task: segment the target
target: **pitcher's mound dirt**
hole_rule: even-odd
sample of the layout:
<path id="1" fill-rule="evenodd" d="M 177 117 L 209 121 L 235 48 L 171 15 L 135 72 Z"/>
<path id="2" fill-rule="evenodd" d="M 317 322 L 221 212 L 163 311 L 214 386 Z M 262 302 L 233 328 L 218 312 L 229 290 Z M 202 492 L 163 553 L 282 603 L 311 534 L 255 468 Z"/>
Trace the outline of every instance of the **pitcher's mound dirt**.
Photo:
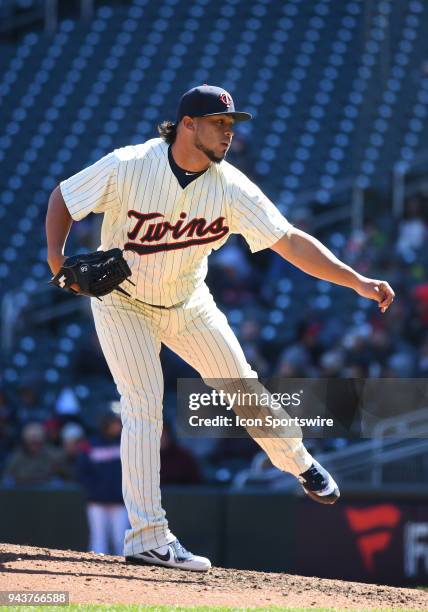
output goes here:
<path id="1" fill-rule="evenodd" d="M 275 606 L 332 607 L 342 609 L 405 608 L 428 610 L 428 593 L 411 589 L 380 586 L 283 574 L 215 568 L 203 574 L 153 567 L 127 566 L 120 557 L 6 544 L 0 544 L 0 590 L 42 590 L 69 591 L 71 603 L 107 603 L 203 606 L 262 607 Z"/>

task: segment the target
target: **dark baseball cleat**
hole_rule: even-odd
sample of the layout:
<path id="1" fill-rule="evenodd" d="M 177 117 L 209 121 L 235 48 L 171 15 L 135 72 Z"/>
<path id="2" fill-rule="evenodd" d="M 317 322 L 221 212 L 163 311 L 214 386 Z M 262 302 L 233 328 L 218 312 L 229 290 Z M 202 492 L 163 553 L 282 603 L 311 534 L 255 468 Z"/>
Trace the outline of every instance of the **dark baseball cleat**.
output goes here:
<path id="1" fill-rule="evenodd" d="M 129 564 L 140 565 L 158 565 L 171 568 L 192 571 L 206 571 L 211 568 L 211 563 L 209 559 L 204 557 L 198 556 L 191 553 L 184 548 L 177 539 L 167 545 L 130 556 L 125 556 L 125 562 Z"/>
<path id="2" fill-rule="evenodd" d="M 340 498 L 340 492 L 338 486 L 327 470 L 322 467 L 315 459 L 310 468 L 306 471 L 300 474 L 298 478 L 306 494 L 313 500 L 322 504 L 333 504 Z"/>

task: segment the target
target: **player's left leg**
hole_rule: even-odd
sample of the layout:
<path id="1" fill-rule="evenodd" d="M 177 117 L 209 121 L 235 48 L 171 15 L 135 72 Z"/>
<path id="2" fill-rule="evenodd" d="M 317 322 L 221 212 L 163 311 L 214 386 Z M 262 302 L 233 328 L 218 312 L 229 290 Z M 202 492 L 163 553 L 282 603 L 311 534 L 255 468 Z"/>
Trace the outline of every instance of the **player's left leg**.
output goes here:
<path id="1" fill-rule="evenodd" d="M 160 479 L 160 440 L 162 428 L 162 417 L 163 376 L 159 357 L 160 345 L 156 329 L 156 320 L 145 315 L 145 311 L 120 296 L 111 294 L 104 297 L 102 302 L 93 299 L 91 303 L 96 329 L 101 347 L 121 397 L 121 418 L 123 426 L 121 439 L 122 486 L 124 502 L 127 508 L 131 527 L 125 534 L 124 553 L 130 555 L 163 546 L 174 540 L 175 536 L 170 532 L 166 516 L 161 504 Z"/>
<path id="2" fill-rule="evenodd" d="M 174 335 L 168 335 L 168 328 L 162 336 L 162 341 L 198 371 L 204 380 L 210 384 L 210 380 L 220 381 L 221 386 L 228 385 L 228 379 L 233 386 L 238 381 L 248 384 L 260 394 L 269 393 L 257 380 L 257 375 L 247 362 L 241 347 L 225 316 L 217 307 L 207 288 L 203 287 L 183 306 L 175 309 L 174 316 L 178 318 L 174 326 Z M 334 491 L 338 489 L 330 475 L 316 463 L 303 444 L 301 431 L 299 427 L 293 430 L 293 437 L 279 429 L 262 432 L 247 428 L 249 433 L 267 454 L 274 465 L 280 469 L 291 473 L 300 479 L 306 492 L 314 493 L 314 499 L 323 503 L 332 503 L 336 498 Z M 324 500 L 319 499 L 319 489 L 324 491 Z M 251 408 L 243 407 L 247 412 L 251 417 Z"/>

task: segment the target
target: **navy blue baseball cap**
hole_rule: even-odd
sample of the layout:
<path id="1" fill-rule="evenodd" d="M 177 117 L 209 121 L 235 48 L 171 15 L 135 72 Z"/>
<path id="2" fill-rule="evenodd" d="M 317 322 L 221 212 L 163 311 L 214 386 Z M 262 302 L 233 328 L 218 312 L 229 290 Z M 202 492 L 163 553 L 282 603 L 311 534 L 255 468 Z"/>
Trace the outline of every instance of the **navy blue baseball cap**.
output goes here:
<path id="1" fill-rule="evenodd" d="M 177 124 L 184 116 L 197 117 L 202 117 L 225 114 L 229 114 L 237 121 L 244 121 L 252 119 L 252 115 L 249 113 L 236 111 L 232 96 L 222 88 L 205 84 L 200 86 L 192 88 L 183 95 L 180 101 L 177 112 Z"/>

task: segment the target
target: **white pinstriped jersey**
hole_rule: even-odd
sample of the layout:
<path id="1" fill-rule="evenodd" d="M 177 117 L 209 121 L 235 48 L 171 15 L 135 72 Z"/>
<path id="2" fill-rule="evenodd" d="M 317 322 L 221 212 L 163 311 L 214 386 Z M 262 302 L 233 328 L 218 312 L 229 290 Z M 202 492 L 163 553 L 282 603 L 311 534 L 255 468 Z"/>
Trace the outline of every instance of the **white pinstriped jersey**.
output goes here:
<path id="1" fill-rule="evenodd" d="M 104 213 L 101 235 L 101 249 L 106 250 L 115 247 L 123 248 L 136 285 L 132 296 L 150 304 L 169 306 L 185 301 L 204 280 L 207 272 L 207 259 L 210 252 L 224 244 L 230 234 L 243 234 L 253 253 L 271 246 L 289 230 L 290 224 L 259 188 L 237 169 L 225 161 L 218 164 L 212 163 L 206 172 L 197 178 L 183 189 L 171 169 L 168 159 L 168 145 L 158 137 L 140 145 L 123 147 L 114 151 L 60 184 L 61 191 L 72 218 L 77 221 L 92 213 Z"/>

